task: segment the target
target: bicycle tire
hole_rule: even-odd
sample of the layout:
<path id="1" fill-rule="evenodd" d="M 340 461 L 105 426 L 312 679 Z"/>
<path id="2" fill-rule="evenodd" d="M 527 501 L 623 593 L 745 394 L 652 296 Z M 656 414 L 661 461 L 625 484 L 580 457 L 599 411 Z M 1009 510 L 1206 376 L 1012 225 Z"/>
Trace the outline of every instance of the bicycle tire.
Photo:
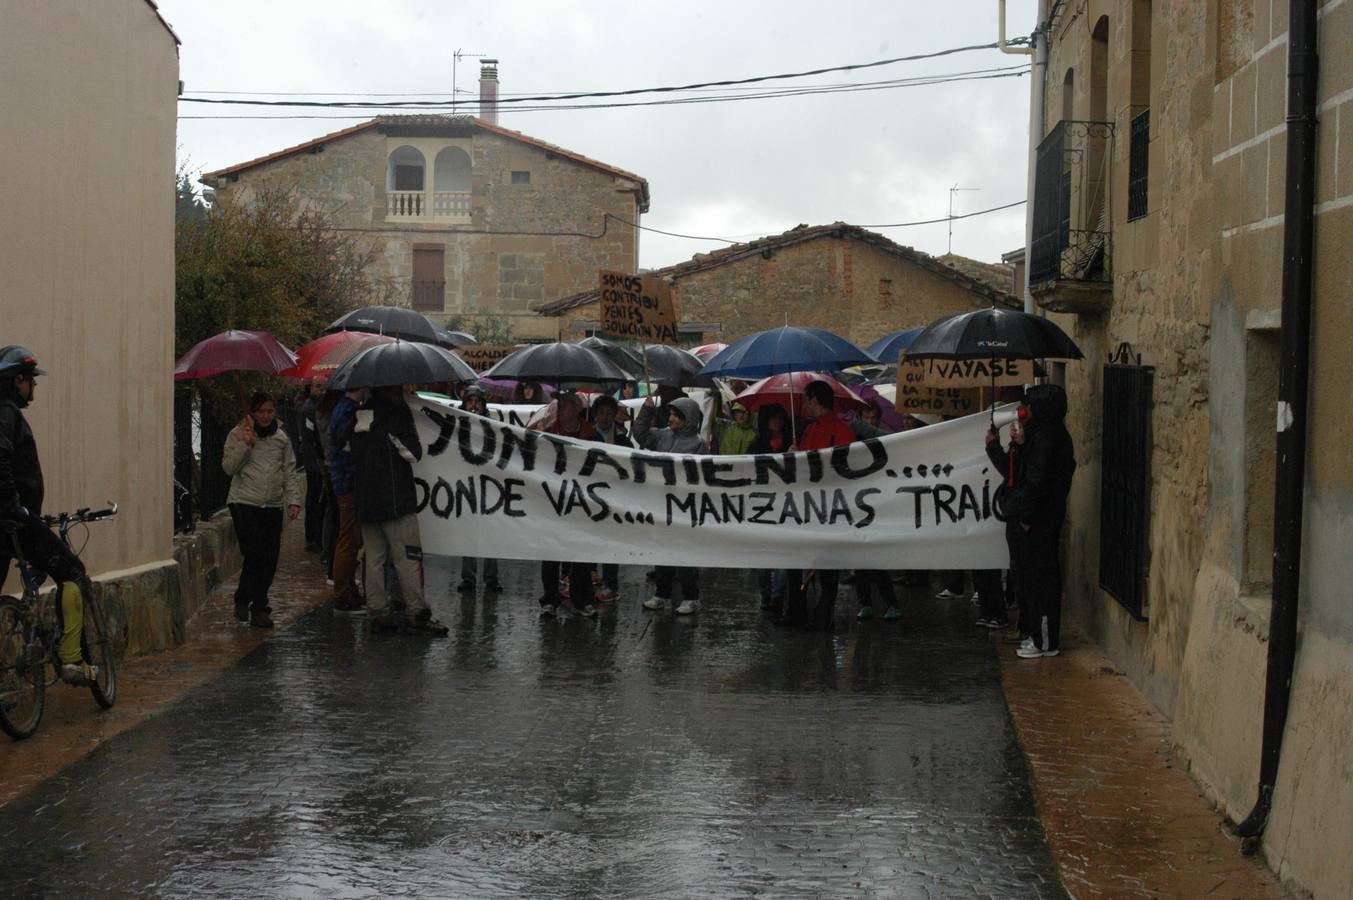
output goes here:
<path id="1" fill-rule="evenodd" d="M 91 693 L 100 707 L 107 709 L 113 707 L 116 697 L 116 670 L 114 650 L 106 624 L 102 606 L 93 599 L 91 585 L 87 582 L 82 586 L 83 604 L 83 621 L 82 652 L 86 662 L 97 667 L 98 676 L 90 685 Z"/>
<path id="2" fill-rule="evenodd" d="M 30 645 L 25 610 L 21 603 L 13 597 L 0 597 L 0 729 L 16 741 L 32 736 L 38 726 L 44 710 L 46 681 L 45 674 L 47 651 L 45 647 Z"/>

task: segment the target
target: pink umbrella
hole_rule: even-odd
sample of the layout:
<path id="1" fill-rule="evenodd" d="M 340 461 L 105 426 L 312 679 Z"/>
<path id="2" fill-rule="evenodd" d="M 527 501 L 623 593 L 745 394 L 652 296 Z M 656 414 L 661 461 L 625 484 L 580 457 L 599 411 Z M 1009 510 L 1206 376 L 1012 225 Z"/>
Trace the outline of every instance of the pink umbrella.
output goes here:
<path id="1" fill-rule="evenodd" d="M 760 380 L 734 398 L 751 412 L 769 403 L 778 403 L 791 412 L 792 416 L 800 417 L 804 415 L 802 406 L 804 389 L 811 381 L 822 381 L 830 387 L 836 400 L 836 410 L 863 409 L 867 403 L 831 376 L 808 372 L 794 372 L 776 375 Z"/>
<path id="2" fill-rule="evenodd" d="M 691 353 L 697 357 L 703 362 L 707 362 L 713 356 L 727 347 L 726 343 L 715 342 L 699 346 L 690 350 Z"/>
<path id="3" fill-rule="evenodd" d="M 209 377 L 230 371 L 258 371 L 274 374 L 297 365 L 297 356 L 265 331 L 229 330 L 199 342 L 178 361 L 174 371 L 174 379 L 178 381 Z"/>

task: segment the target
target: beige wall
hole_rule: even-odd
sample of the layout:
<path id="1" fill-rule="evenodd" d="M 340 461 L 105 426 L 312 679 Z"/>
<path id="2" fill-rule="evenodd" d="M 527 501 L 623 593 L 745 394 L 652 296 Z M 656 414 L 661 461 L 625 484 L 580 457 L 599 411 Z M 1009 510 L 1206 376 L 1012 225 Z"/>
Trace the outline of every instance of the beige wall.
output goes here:
<path id="1" fill-rule="evenodd" d="M 0 229 L 0 344 L 20 343 L 32 349 L 49 375 L 39 381 L 37 400 L 28 410 L 42 456 L 49 512 L 117 500 L 124 512 L 115 522 L 94 527 L 84 558 L 94 574 L 163 562 L 172 558 L 171 453 L 173 338 L 173 222 L 178 58 L 174 41 L 145 0 L 20 0 L 0 5 L 0 197 L 4 198 Z"/>
<path id="2" fill-rule="evenodd" d="M 1175 740 L 1197 780 L 1228 815 L 1243 819 L 1255 801 L 1266 661 L 1272 544 L 1272 482 L 1285 177 L 1286 3 L 1249 0 L 1178 4 L 1095 0 L 1063 13 L 1052 34 L 1046 111 L 1049 127 L 1063 117 L 1065 71 L 1075 67 L 1073 117 L 1085 120 L 1100 105 L 1116 128 L 1111 176 L 1113 263 L 1112 303 L 1107 312 L 1059 317 L 1085 350 L 1087 359 L 1066 368 L 1079 467 L 1073 491 L 1066 564 L 1068 603 L 1110 655 L 1174 721 Z M 1301 599 L 1302 635 L 1274 813 L 1264 840 L 1265 857 L 1283 878 L 1320 896 L 1353 896 L 1353 868 L 1347 865 L 1347 835 L 1353 832 L 1353 772 L 1346 763 L 1353 734 L 1353 606 L 1346 601 L 1353 578 L 1353 461 L 1349 417 L 1341 412 L 1353 372 L 1347 341 L 1353 322 L 1345 291 L 1352 275 L 1347 248 L 1353 240 L 1353 140 L 1338 139 L 1353 117 L 1353 4 L 1322 3 L 1319 151 L 1308 474 Z M 1156 369 L 1152 432 L 1147 623 L 1133 621 L 1098 585 L 1101 372 L 1107 353 L 1126 340 Z M 1147 217 L 1126 222 L 1128 125 L 1146 98 L 1151 108 L 1150 186 Z M 1092 29 L 1102 14 L 1109 17 L 1103 99 L 1094 98 Z M 1150 95 L 1141 95 L 1140 63 L 1149 38 Z"/>
<path id="3" fill-rule="evenodd" d="M 987 305 L 989 301 L 944 277 L 864 241 L 826 236 L 775 249 L 769 259 L 757 255 L 678 278 L 673 290 L 682 322 L 718 323 L 722 329 L 706 333 L 706 340 L 731 341 L 755 332 L 787 324 L 828 329 L 864 346 L 891 331 L 928 323 L 948 314 Z M 594 302 L 566 311 L 562 332 L 566 338 L 578 334 L 579 323 L 598 321 L 598 304 Z"/>
<path id="4" fill-rule="evenodd" d="M 606 218 L 607 213 L 636 224 L 640 217 L 634 194 L 635 183 L 487 131 L 475 130 L 441 138 L 388 136 L 374 129 L 326 143 L 321 152 L 302 152 L 246 171 L 217 189 L 221 197 L 247 198 L 254 191 L 267 188 L 291 189 L 332 214 L 336 226 L 363 231 L 380 247 L 373 277 L 391 279 L 405 293 L 412 278 L 413 244 L 443 244 L 446 284 L 445 314 L 496 314 L 508 317 L 519 337 L 539 337 L 540 320 L 528 308 L 535 303 L 595 287 L 599 269 L 638 271 L 637 229 Z M 467 222 L 398 223 L 386 216 L 387 155 L 405 144 L 418 148 L 427 160 L 426 178 L 430 189 L 437 148 L 450 145 L 466 150 L 472 158 L 471 214 Z M 512 171 L 530 172 L 530 184 L 512 184 Z"/>

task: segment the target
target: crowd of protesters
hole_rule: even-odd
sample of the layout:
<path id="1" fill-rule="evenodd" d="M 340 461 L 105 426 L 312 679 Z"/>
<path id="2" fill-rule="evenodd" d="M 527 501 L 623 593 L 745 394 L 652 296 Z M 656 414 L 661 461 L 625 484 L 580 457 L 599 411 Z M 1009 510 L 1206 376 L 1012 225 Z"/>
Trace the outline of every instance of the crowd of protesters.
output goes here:
<path id="1" fill-rule="evenodd" d="M 245 561 L 236 598 L 236 618 L 259 627 L 272 627 L 267 595 L 276 568 L 284 508 L 294 520 L 304 503 L 307 551 L 320 553 L 327 568 L 337 614 L 367 614 L 369 631 L 446 635 L 447 627 L 433 619 L 424 595 L 412 466 L 423 453 L 403 387 L 328 393 L 315 381 L 301 393 L 294 444 L 278 426 L 273 397 L 256 393 L 247 416 L 228 436 L 223 464 L 233 480 L 229 500 Z M 1060 536 L 1075 462 L 1065 419 L 1066 395 L 1056 385 L 1039 385 L 1024 393 L 1007 445 L 993 429 L 987 435 L 987 454 L 1003 478 L 995 501 L 1006 523 L 1011 569 L 940 573 L 940 599 L 965 597 L 969 576 L 980 628 L 1016 629 L 1020 658 L 1055 656 L 1060 651 Z M 724 405 L 714 390 L 712 420 L 706 429 L 701 405 L 679 389 L 662 387 L 642 401 L 635 416 L 619 401 L 638 399 L 638 385 L 630 381 L 613 395 L 558 392 L 551 397 L 538 383 L 522 382 L 514 389 L 514 403 L 549 406 L 533 425 L 553 435 L 658 452 L 733 455 L 828 449 L 888 433 L 923 426 L 917 418 L 897 414 L 874 392 L 865 390 L 866 405 L 852 416 L 839 413 L 831 386 L 816 379 L 807 384 L 793 410 L 767 402 L 753 412 L 737 401 Z M 859 622 L 872 620 L 880 603 L 885 622 L 902 618 L 894 582 L 915 586 L 929 583 L 926 573 L 820 569 L 758 572 L 762 608 L 778 625 L 828 631 L 835 627 L 837 597 L 842 583 L 853 587 Z M 542 616 L 591 615 L 621 599 L 618 564 L 578 560 L 542 560 L 539 566 Z M 689 616 L 700 610 L 700 572 L 691 566 L 656 566 L 648 575 L 655 586 L 643 609 Z M 457 589 L 463 594 L 502 592 L 498 559 L 463 557 Z M 485 391 L 473 384 L 458 394 L 464 412 L 488 415 Z"/>

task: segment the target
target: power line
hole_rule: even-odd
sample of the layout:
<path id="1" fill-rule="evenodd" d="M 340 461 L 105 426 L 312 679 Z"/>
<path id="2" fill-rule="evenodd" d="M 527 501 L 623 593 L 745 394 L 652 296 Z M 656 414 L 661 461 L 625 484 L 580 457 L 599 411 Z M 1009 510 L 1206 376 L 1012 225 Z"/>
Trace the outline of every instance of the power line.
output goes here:
<path id="1" fill-rule="evenodd" d="M 844 93 L 867 92 L 953 83 L 1022 77 L 1028 73 L 1026 65 L 955 73 L 947 75 L 923 76 L 889 81 L 856 83 L 843 86 L 806 86 L 724 96 L 679 97 L 627 102 L 545 105 L 515 107 L 512 112 L 570 111 L 688 105 Z M 302 114 L 268 115 L 180 115 L 182 120 L 213 119 L 360 119 L 369 117 L 371 113 L 348 115 Z M 368 104 L 347 104 L 345 108 L 375 110 L 391 108 L 378 103 Z M 419 107 L 423 112 L 440 112 L 437 108 Z M 455 114 L 455 105 L 449 111 Z"/>
<path id="2" fill-rule="evenodd" d="M 608 91 L 581 92 L 498 98 L 499 104 L 615 97 L 651 93 L 666 93 L 806 77 L 835 72 L 850 71 L 942 57 L 971 51 L 995 49 L 997 45 L 993 42 L 952 48 L 927 53 L 915 54 L 870 62 L 841 65 L 797 72 L 704 82 L 683 85 Z M 342 108 L 355 106 L 365 108 L 395 108 L 454 107 L 461 102 L 455 99 L 426 101 L 418 100 L 394 101 L 378 104 L 344 101 L 233 99 L 227 98 L 181 97 L 180 102 L 211 104 Z"/>

